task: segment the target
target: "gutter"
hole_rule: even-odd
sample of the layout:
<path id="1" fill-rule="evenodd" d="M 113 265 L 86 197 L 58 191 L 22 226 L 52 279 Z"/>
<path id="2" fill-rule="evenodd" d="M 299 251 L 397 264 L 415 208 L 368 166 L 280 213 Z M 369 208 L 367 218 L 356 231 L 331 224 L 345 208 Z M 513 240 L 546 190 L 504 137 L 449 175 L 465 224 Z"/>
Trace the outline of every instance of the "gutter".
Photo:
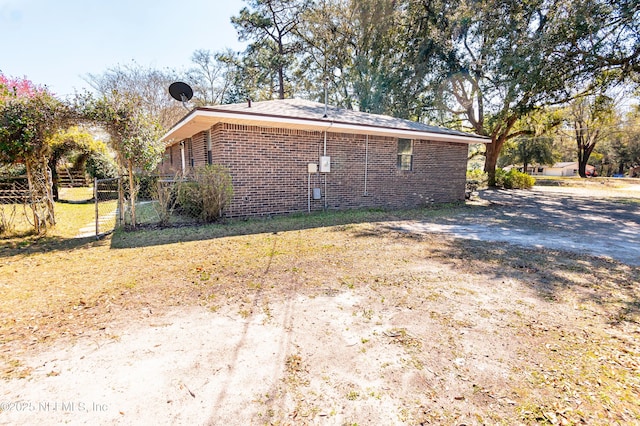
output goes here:
<path id="1" fill-rule="evenodd" d="M 339 121 L 285 116 L 273 114 L 260 114 L 244 111 L 229 111 L 207 108 L 196 108 L 184 117 L 162 137 L 160 141 L 170 141 L 172 134 L 189 125 L 200 118 L 204 119 L 204 123 L 194 129 L 187 138 L 196 133 L 210 129 L 215 123 L 228 123 L 264 125 L 268 127 L 288 127 L 299 128 L 303 130 L 328 131 L 330 128 L 337 132 L 342 131 L 346 133 L 365 134 L 394 137 L 405 137 L 444 142 L 464 143 L 468 144 L 477 143 L 491 143 L 491 138 L 470 134 L 441 133 L 424 130 L 395 128 L 371 124 L 357 124 Z M 166 145 L 173 145 L 174 140 Z"/>

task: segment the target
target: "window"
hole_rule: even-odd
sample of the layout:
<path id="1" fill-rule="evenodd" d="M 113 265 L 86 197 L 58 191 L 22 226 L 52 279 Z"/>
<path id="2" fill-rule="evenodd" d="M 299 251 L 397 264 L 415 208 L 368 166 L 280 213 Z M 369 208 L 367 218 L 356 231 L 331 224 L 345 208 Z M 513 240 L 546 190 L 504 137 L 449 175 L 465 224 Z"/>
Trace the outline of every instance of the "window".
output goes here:
<path id="1" fill-rule="evenodd" d="M 397 167 L 400 170 L 405 170 L 410 171 L 412 170 L 413 144 L 411 139 L 398 139 L 398 144 Z"/>

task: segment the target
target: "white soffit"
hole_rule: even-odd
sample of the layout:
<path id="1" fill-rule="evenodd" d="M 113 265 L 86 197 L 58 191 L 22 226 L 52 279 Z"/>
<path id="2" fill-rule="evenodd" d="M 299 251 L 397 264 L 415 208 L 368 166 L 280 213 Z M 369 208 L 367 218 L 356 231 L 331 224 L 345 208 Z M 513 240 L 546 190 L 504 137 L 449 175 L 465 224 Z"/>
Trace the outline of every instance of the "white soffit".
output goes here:
<path id="1" fill-rule="evenodd" d="M 196 134 L 210 129 L 214 125 L 218 123 L 225 123 L 276 128 L 284 128 L 314 131 L 324 131 L 331 132 L 383 136 L 469 144 L 484 143 L 491 143 L 490 139 L 472 135 L 464 136 L 451 134 L 372 126 L 364 124 L 353 124 L 333 121 L 329 119 L 316 120 L 287 117 L 263 115 L 206 110 L 194 110 L 165 134 L 161 140 L 170 145 L 191 137 Z"/>

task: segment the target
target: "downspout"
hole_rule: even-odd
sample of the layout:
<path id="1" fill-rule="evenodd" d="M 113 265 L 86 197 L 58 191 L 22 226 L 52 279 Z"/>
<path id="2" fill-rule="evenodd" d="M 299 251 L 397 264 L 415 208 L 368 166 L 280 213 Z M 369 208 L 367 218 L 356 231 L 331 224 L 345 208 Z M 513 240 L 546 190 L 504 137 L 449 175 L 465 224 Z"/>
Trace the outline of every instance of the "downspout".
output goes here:
<path id="1" fill-rule="evenodd" d="M 324 133 L 324 141 L 323 156 L 326 156 L 327 154 L 327 130 L 325 130 Z"/>
<path id="2" fill-rule="evenodd" d="M 311 173 L 309 170 L 308 175 L 308 213 L 312 212 L 311 211 L 311 186 L 310 182 L 311 178 Z"/>
<path id="3" fill-rule="evenodd" d="M 323 173 L 324 181 L 324 208 L 325 212 L 328 208 L 327 191 L 327 173 Z M 323 152 L 323 156 L 327 156 L 327 130 L 325 130 L 324 133 L 324 141 Z"/>

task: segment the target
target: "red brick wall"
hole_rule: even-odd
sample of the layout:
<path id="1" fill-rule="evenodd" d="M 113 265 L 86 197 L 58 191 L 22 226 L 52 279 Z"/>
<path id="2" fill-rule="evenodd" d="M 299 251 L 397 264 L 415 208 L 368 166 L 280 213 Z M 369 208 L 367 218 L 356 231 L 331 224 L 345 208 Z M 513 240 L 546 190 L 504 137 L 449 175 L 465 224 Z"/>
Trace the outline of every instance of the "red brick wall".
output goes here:
<path id="1" fill-rule="evenodd" d="M 396 138 L 368 137 L 367 195 L 365 192 L 365 136 L 334 133 L 327 133 L 327 155 L 331 157 L 331 173 L 312 176 L 312 187 L 320 186 L 324 198 L 310 201 L 312 210 L 321 210 L 326 202 L 329 209 L 342 209 L 364 207 L 408 208 L 421 206 L 435 202 L 450 202 L 464 199 L 467 145 L 414 140 L 413 171 L 397 171 L 397 142 Z M 212 128 L 212 140 L 213 162 L 228 167 L 232 174 L 234 186 L 234 199 L 226 214 L 230 216 L 259 215 L 306 211 L 308 206 L 307 163 L 318 163 L 323 150 L 323 133 L 284 129 L 274 129 L 228 124 L 218 124 Z M 327 182 L 325 195 L 324 178 Z"/>
<path id="2" fill-rule="evenodd" d="M 206 132 L 202 132 L 197 134 L 192 137 L 192 148 L 193 154 L 194 166 L 199 166 L 207 164 L 207 155 L 206 136 Z"/>
<path id="3" fill-rule="evenodd" d="M 159 173 L 167 175 L 173 175 L 181 170 L 181 161 L 180 144 L 176 144 L 166 148 L 161 164 L 158 167 Z"/>
<path id="4" fill-rule="evenodd" d="M 234 197 L 232 204 L 227 210 L 227 215 L 232 216 L 259 215 L 283 213 L 307 210 L 307 163 L 318 161 L 318 149 L 321 138 L 320 133 L 283 129 L 272 129 L 229 124 L 215 126 L 212 132 L 213 156 L 214 163 L 221 164 L 229 168 L 233 179 Z M 320 201 L 316 201 L 313 205 L 314 209 L 321 209 Z"/>
<path id="5" fill-rule="evenodd" d="M 193 160 L 194 166 L 199 166 L 207 164 L 206 132 L 202 132 L 193 136 L 190 141 L 185 139 L 184 153 L 185 151 L 185 166 L 188 170 Z M 158 167 L 160 174 L 167 174 L 171 175 L 181 171 L 181 148 L 179 142 L 169 147 L 167 147 L 161 163 Z"/>
<path id="6" fill-rule="evenodd" d="M 423 206 L 431 203 L 460 201 L 464 199 L 467 145 L 421 140 L 415 140 L 413 146 L 413 169 L 408 171 L 397 170 L 397 138 L 371 136 L 357 135 L 335 133 L 327 133 L 327 155 L 331 157 L 331 173 L 312 175 L 312 187 L 321 187 L 322 200 L 311 200 L 311 210 L 322 210 L 326 204 L 329 209 L 343 209 L 368 207 L 407 208 Z M 289 129 L 277 129 L 229 124 L 216 124 L 211 130 L 212 159 L 214 164 L 220 164 L 229 168 L 233 177 L 234 199 L 226 212 L 226 216 L 248 216 L 308 211 L 308 163 L 318 163 L 323 151 L 324 133 Z M 159 170 L 164 173 L 176 173 L 181 167 L 180 144 L 169 147 Z M 206 131 L 192 136 L 192 151 L 196 167 L 207 163 Z M 169 149 L 173 154 L 173 166 L 169 160 Z M 365 195 L 365 163 L 367 163 L 366 191 Z M 324 182 L 326 177 L 326 194 Z"/>

